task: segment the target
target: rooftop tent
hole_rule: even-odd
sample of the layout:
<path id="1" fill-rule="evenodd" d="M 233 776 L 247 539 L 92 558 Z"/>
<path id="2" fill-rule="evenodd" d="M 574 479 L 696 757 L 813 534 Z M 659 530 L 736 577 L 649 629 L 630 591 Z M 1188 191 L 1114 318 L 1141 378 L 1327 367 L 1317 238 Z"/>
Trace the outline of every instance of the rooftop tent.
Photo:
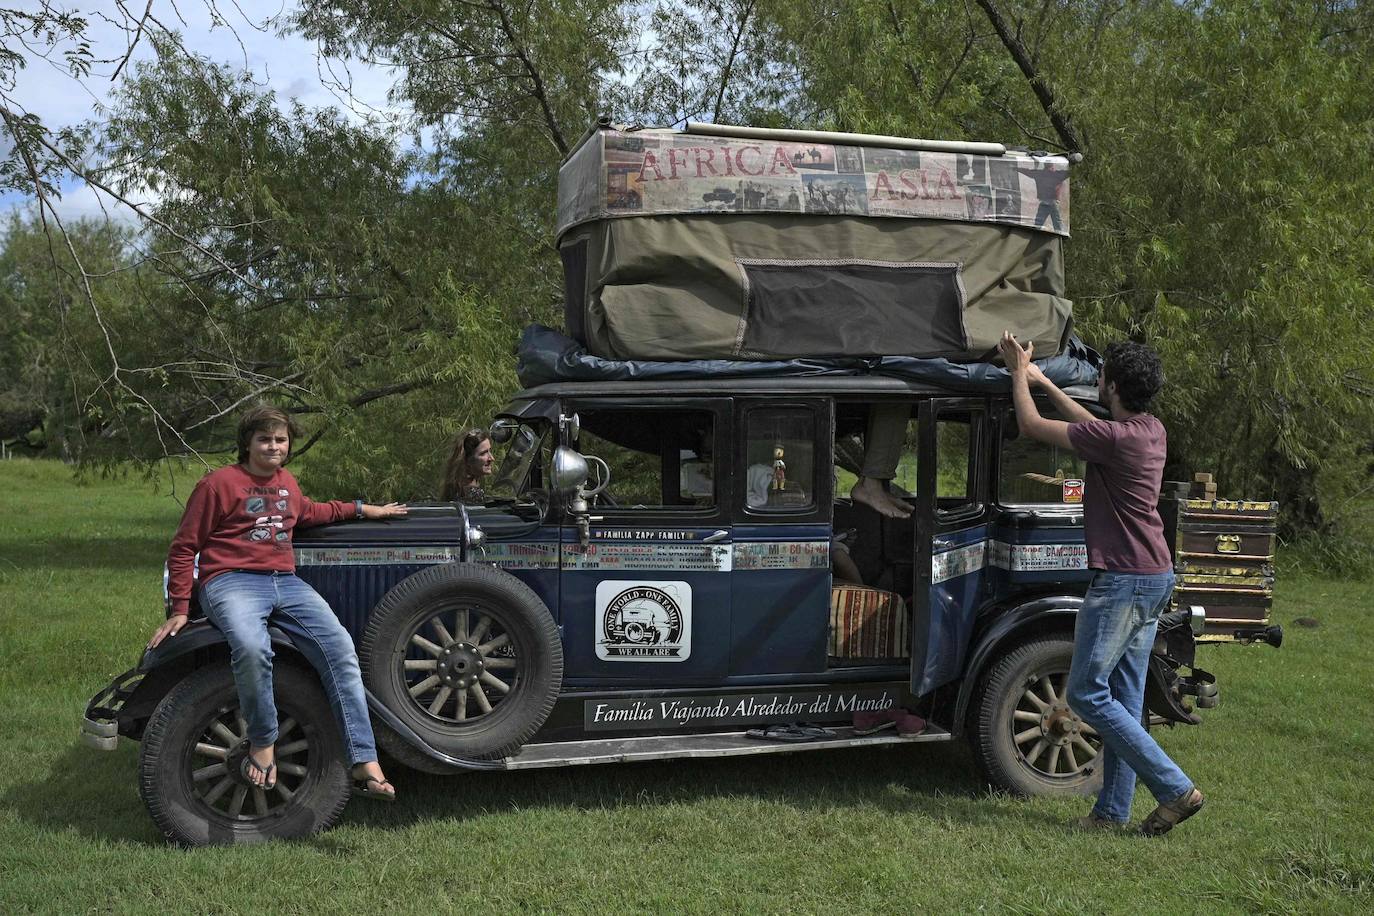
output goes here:
<path id="1" fill-rule="evenodd" d="M 674 130 L 598 128 L 591 130 L 560 168 L 558 234 L 565 271 L 567 329 L 593 355 L 610 359 L 785 359 L 815 357 L 905 356 L 976 360 L 994 345 L 1005 327 L 1035 342 L 1037 356 L 1060 353 L 1071 329 L 1071 303 L 1065 296 L 1061 240 L 1069 231 L 1068 159 L 1008 151 L 995 144 L 962 144 L 842 135 L 847 143 L 814 142 L 817 134 L 741 129 L 748 136 L 722 136 Z"/>

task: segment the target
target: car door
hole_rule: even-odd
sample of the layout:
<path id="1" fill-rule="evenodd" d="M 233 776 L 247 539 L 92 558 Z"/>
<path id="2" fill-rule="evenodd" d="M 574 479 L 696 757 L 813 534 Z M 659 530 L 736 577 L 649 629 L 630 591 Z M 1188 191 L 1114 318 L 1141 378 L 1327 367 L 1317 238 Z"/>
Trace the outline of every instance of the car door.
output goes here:
<path id="1" fill-rule="evenodd" d="M 565 520 L 560 533 L 560 588 L 566 683 L 572 686 L 616 684 L 654 686 L 718 681 L 727 671 L 731 622 L 731 544 L 728 514 L 731 481 L 719 470 L 728 439 L 729 398 L 675 398 L 646 404 L 642 399 L 569 401 L 568 408 L 580 418 L 580 433 L 575 446 L 582 454 L 603 460 L 610 471 L 606 488 L 593 499 L 586 541 L 572 518 Z"/>
<path id="2" fill-rule="evenodd" d="M 912 622 L 911 690 L 921 696 L 961 676 L 976 614 L 987 591 L 986 569 L 989 545 L 986 445 L 988 430 L 986 401 L 973 398 L 937 398 L 922 402 L 918 410 L 919 438 L 916 558 L 916 576 Z"/>
<path id="3" fill-rule="evenodd" d="M 833 415 L 830 401 L 816 398 L 775 397 L 736 400 L 735 470 L 730 675 L 742 677 L 822 672 L 826 668 L 831 578 L 830 558 L 834 485 L 832 471 Z"/>

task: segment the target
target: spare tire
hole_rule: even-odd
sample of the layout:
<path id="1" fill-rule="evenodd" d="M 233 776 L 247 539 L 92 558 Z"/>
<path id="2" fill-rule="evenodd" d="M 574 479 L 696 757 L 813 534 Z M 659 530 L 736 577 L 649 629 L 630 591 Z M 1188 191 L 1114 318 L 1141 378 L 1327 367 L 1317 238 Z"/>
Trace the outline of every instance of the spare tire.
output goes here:
<path id="1" fill-rule="evenodd" d="M 402 581 L 384 596 L 372 613 L 361 643 L 360 658 L 365 681 L 376 697 L 435 749 L 459 757 L 497 758 L 512 755 L 540 729 L 549 714 L 561 688 L 563 660 L 559 631 L 547 608 L 529 587 L 504 571 L 488 566 L 459 563 L 432 566 Z M 428 758 L 386 727 L 377 728 L 378 741 L 398 760 L 427 769 Z"/>

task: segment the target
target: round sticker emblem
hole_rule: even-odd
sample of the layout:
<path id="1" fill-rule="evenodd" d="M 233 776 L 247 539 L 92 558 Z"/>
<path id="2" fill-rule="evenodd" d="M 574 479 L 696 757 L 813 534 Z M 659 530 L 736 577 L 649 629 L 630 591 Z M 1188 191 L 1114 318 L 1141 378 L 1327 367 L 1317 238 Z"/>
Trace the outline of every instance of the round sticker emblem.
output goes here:
<path id="1" fill-rule="evenodd" d="M 683 661 L 690 651 L 690 589 L 683 594 L 675 587 L 662 587 L 658 584 L 640 583 L 631 584 L 602 582 L 602 586 L 619 586 L 612 589 L 599 588 L 600 626 L 597 655 L 604 660 L 627 661 Z M 676 587 L 679 583 L 663 583 Z"/>

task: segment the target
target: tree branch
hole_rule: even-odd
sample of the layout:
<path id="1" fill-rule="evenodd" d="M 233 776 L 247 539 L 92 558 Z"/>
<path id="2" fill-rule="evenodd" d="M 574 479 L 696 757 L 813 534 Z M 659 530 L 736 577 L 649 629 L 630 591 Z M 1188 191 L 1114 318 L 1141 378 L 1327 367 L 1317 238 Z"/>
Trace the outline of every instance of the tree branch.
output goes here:
<path id="1" fill-rule="evenodd" d="M 1002 42 L 1026 78 L 1059 137 L 1063 147 L 1071 152 L 1083 152 L 1084 145 L 1069 116 L 1063 112 L 1052 90 L 1037 70 L 1025 46 L 1017 35 L 1012 32 L 1005 19 L 990 0 L 975 0 L 987 16 Z"/>
<path id="2" fill-rule="evenodd" d="M 732 74 L 735 61 L 738 54 L 740 44 L 747 29 L 754 6 L 754 0 L 749 0 L 737 25 L 725 66 L 720 79 L 713 113 L 712 122 L 720 122 L 724 94 Z"/>
<path id="3" fill-rule="evenodd" d="M 424 379 L 381 387 L 364 392 L 349 400 L 348 405 L 354 409 L 376 400 L 390 396 L 406 393 L 433 385 L 438 380 L 431 377 Z M 291 456 L 293 460 L 306 452 L 323 437 L 330 427 L 330 422 L 327 418 L 304 444 L 292 450 Z M 309 414 L 322 412 L 323 408 L 312 406 L 289 408 L 291 414 Z"/>

